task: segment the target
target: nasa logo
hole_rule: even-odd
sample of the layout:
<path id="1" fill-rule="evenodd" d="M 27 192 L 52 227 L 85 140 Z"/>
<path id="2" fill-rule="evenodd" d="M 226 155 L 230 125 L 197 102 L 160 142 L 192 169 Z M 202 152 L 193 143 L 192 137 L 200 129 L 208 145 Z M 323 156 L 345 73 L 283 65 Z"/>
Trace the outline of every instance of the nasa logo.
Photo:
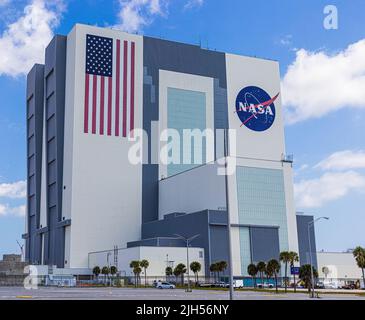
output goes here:
<path id="1" fill-rule="evenodd" d="M 274 102 L 279 97 L 279 93 L 275 96 L 272 99 L 267 92 L 260 88 L 255 86 L 248 86 L 241 90 L 238 95 L 236 99 L 236 112 L 242 124 L 241 124 L 254 131 L 258 131 L 259 132 L 264 131 L 270 128 L 274 122 L 276 113 Z"/>

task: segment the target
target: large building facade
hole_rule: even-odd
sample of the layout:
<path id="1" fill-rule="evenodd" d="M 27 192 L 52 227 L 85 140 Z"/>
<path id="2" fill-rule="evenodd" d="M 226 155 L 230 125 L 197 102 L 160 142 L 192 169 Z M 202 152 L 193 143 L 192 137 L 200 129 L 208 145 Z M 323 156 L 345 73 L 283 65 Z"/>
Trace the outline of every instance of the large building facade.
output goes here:
<path id="1" fill-rule="evenodd" d="M 278 257 L 280 251 L 299 251 L 301 239 L 298 235 L 293 193 L 292 160 L 286 156 L 282 108 L 281 104 L 279 67 L 278 62 L 206 50 L 196 46 L 77 24 L 67 36 L 56 36 L 45 50 L 45 65 L 35 65 L 28 75 L 27 90 L 28 188 L 27 206 L 26 259 L 33 264 L 55 265 L 60 268 L 90 268 L 90 253 L 108 250 L 112 248 L 181 247 L 185 244 L 173 241 L 174 234 L 201 235 L 190 245 L 202 249 L 206 273 L 211 262 L 227 259 L 227 198 L 229 203 L 232 232 L 233 264 L 234 275 L 245 275 L 249 263 Z M 228 184 L 222 172 L 225 143 L 223 129 L 230 129 L 229 154 L 234 170 L 228 177 Z M 198 130 L 206 133 L 201 143 L 188 135 L 187 143 L 171 143 L 176 137 L 185 137 L 186 130 Z M 191 151 L 196 161 L 191 162 L 185 155 Z"/>

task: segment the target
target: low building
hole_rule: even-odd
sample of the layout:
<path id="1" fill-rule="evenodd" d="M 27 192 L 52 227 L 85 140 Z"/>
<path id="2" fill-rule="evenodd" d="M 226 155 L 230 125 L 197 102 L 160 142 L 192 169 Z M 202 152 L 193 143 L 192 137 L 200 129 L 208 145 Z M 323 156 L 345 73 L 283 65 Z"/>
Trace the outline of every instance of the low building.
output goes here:
<path id="1" fill-rule="evenodd" d="M 358 280 L 362 278 L 362 273 L 361 269 L 357 266 L 355 258 L 351 252 L 317 252 L 318 268 L 319 277 L 321 278 L 339 280 Z"/>
<path id="2" fill-rule="evenodd" d="M 22 255 L 12 254 L 4 254 L 3 256 L 3 260 L 0 260 L 0 274 L 3 275 L 7 276 L 14 275 L 23 275 L 24 273 L 24 269 L 27 264 L 27 263 L 22 261 L 21 256 Z"/>

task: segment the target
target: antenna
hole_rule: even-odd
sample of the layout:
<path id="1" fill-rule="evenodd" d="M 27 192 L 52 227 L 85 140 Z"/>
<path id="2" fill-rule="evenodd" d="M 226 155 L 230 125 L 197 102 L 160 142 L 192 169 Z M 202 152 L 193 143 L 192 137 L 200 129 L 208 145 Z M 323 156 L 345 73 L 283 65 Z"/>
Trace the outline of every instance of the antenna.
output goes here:
<path id="1" fill-rule="evenodd" d="M 24 260 L 23 261 L 24 256 L 24 244 L 20 244 L 20 243 L 17 239 L 16 241 L 21 251 L 21 258 L 23 262 Z"/>

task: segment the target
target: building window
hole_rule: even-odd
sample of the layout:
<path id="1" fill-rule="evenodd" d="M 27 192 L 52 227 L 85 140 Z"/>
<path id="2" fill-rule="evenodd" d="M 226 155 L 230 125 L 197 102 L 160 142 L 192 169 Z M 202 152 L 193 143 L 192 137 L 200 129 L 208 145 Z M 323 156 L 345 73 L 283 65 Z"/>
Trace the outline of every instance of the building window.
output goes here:
<path id="1" fill-rule="evenodd" d="M 203 258 L 203 251 L 199 251 L 199 258 Z"/>

